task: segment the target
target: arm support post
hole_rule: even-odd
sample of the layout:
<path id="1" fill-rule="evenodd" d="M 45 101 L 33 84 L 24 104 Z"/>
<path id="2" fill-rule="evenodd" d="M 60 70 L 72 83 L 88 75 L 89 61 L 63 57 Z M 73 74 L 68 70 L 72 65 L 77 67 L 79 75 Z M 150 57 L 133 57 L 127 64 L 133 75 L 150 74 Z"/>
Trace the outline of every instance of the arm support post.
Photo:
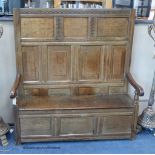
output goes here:
<path id="1" fill-rule="evenodd" d="M 140 96 L 144 96 L 144 91 L 142 87 L 138 84 L 137 83 L 132 76 L 130 72 L 129 72 L 125 74 L 127 75 L 126 76 L 129 83 L 135 88 L 136 94 L 136 95 Z"/>
<path id="2" fill-rule="evenodd" d="M 11 100 L 12 99 L 16 97 L 17 95 L 17 90 L 21 80 L 21 75 L 19 74 L 17 74 L 16 79 L 11 90 L 10 95 Z"/>
<path id="3" fill-rule="evenodd" d="M 132 130 L 133 130 L 132 134 L 132 138 L 134 138 L 136 134 L 137 128 L 138 115 L 139 103 L 138 105 L 139 101 L 139 96 L 143 96 L 144 95 L 144 91 L 142 87 L 138 84 L 137 83 L 132 76 L 130 72 L 128 72 L 127 74 L 126 72 L 126 77 L 129 83 L 133 86 L 135 90 L 134 101 L 135 108 L 134 109 L 134 122 Z"/>

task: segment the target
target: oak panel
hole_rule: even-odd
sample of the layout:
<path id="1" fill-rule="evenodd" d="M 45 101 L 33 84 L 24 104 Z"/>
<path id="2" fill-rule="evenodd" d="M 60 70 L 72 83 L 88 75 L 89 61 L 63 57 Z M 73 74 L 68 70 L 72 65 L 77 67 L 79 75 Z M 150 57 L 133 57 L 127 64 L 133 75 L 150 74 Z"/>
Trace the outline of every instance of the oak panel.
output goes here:
<path id="1" fill-rule="evenodd" d="M 127 133 L 131 133 L 131 129 L 132 123 L 131 125 L 132 120 L 132 116 L 122 116 L 117 115 L 113 116 L 108 116 L 103 118 L 102 127 L 102 134 L 114 134 Z"/>
<path id="2" fill-rule="evenodd" d="M 21 38 L 45 38 L 52 39 L 54 35 L 54 19 L 52 18 L 21 18 Z"/>
<path id="3" fill-rule="evenodd" d="M 31 96 L 47 96 L 48 94 L 48 89 L 46 88 L 28 88 L 30 89 L 26 88 L 28 89 L 24 89 L 24 94 L 28 96 L 28 95 Z"/>
<path id="4" fill-rule="evenodd" d="M 118 81 L 118 82 L 122 80 L 124 80 L 125 63 L 126 57 L 126 53 L 127 49 L 125 45 L 113 46 L 109 45 L 106 47 L 106 51 L 104 53 L 104 68 L 103 66 L 104 72 L 103 70 L 104 74 L 104 77 L 105 81 Z"/>
<path id="5" fill-rule="evenodd" d="M 21 136 L 28 136 L 28 135 L 32 136 L 45 135 L 47 136 L 52 135 L 53 132 L 51 126 L 51 118 L 49 117 L 38 117 L 38 118 L 34 116 L 30 117 L 25 117 L 25 116 L 22 118 L 20 118 L 21 130 Z"/>
<path id="6" fill-rule="evenodd" d="M 24 81 L 39 81 L 39 77 L 40 73 L 39 74 L 40 70 L 39 68 L 40 60 L 40 54 L 39 47 L 35 46 L 25 46 L 27 47 L 22 47 L 22 61 L 23 71 L 23 75 Z"/>
<path id="7" fill-rule="evenodd" d="M 125 46 L 113 46 L 113 69 L 112 73 L 114 78 L 117 79 L 122 79 L 124 75 L 123 76 L 125 64 L 126 48 Z"/>
<path id="8" fill-rule="evenodd" d="M 69 38 L 75 39 L 82 38 L 87 38 L 88 34 L 88 19 L 86 18 L 82 18 L 78 17 L 74 18 L 70 17 L 71 18 L 65 17 L 64 20 L 64 37 Z"/>
<path id="9" fill-rule="evenodd" d="M 114 87 L 110 86 L 112 87 L 109 87 L 109 94 L 120 94 L 126 92 L 127 92 L 127 87 L 122 86 L 122 87 L 117 86 L 116 88 L 116 86 Z"/>
<path id="10" fill-rule="evenodd" d="M 60 119 L 60 135 L 93 135 L 94 131 L 94 118 L 92 117 L 76 117 L 72 116 L 74 117 L 65 117 Z"/>
<path id="11" fill-rule="evenodd" d="M 49 88 L 48 93 L 49 96 L 60 95 L 71 95 L 71 92 L 69 88 L 52 88 L 54 89 L 50 89 Z"/>
<path id="12" fill-rule="evenodd" d="M 41 117 L 37 117 L 31 116 L 33 117 L 25 118 L 27 117 L 23 118 L 20 118 L 21 128 L 22 131 L 27 130 L 49 130 L 50 128 L 50 124 L 51 118 L 40 116 Z"/>
<path id="13" fill-rule="evenodd" d="M 103 94 L 101 95 L 106 94 L 108 94 L 108 87 L 81 87 L 77 90 L 79 90 L 79 95 L 98 95 L 96 94 L 100 95 Z"/>
<path id="14" fill-rule="evenodd" d="M 126 37 L 128 34 L 128 18 L 98 18 L 97 21 L 97 36 L 100 37 Z"/>
<path id="15" fill-rule="evenodd" d="M 81 46 L 79 54 L 79 80 L 99 80 L 100 76 L 101 58 L 101 46 Z"/>
<path id="16" fill-rule="evenodd" d="M 47 70 L 48 74 L 48 81 L 66 81 L 71 79 L 71 50 L 70 46 L 48 46 L 48 55 L 47 53 L 48 60 L 47 58 L 48 62 Z"/>

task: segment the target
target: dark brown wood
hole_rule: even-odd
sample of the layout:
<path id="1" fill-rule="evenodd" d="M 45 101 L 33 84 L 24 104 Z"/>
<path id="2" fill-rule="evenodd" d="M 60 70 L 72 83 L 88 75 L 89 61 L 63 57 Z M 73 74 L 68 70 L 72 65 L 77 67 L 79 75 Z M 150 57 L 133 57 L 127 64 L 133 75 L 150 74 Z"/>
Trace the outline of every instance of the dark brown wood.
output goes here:
<path id="1" fill-rule="evenodd" d="M 16 97 L 17 95 L 17 90 L 19 85 L 21 81 L 21 75 L 19 74 L 17 74 L 16 79 L 11 90 L 10 95 L 11 100 L 12 99 Z"/>
<path id="2" fill-rule="evenodd" d="M 127 78 L 130 84 L 134 87 L 137 92 L 137 95 L 142 96 L 144 96 L 144 91 L 142 87 L 138 84 L 137 83 L 132 76 L 130 72 L 129 71 L 126 75 Z"/>
<path id="3" fill-rule="evenodd" d="M 17 98 L 17 105 L 15 106 L 16 116 L 16 143 L 40 141 L 69 140 L 111 139 L 131 138 L 135 137 L 136 126 L 138 114 L 138 95 L 142 95 L 137 85 L 131 80 L 131 76 L 127 75 L 127 80 L 124 75 L 129 72 L 134 22 L 134 10 L 82 9 L 17 9 L 15 12 L 15 22 L 17 70 L 22 76 L 22 80 L 20 81 L 19 94 Z M 138 92 L 133 101 L 128 94 L 128 78 Z"/>

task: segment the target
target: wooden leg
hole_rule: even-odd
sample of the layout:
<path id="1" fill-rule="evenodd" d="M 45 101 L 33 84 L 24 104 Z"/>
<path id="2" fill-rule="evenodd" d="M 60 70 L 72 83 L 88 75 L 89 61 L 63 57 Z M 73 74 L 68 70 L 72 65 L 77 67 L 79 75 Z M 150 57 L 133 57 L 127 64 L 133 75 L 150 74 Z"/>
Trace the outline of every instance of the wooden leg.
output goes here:
<path id="1" fill-rule="evenodd" d="M 21 143 L 18 139 L 16 142 L 16 145 L 21 145 Z"/>
<path id="2" fill-rule="evenodd" d="M 134 100 L 134 104 L 135 108 L 134 109 L 134 124 L 133 124 L 131 138 L 134 139 L 135 139 L 137 131 L 137 125 L 138 119 L 139 105 L 139 95 L 138 97 L 137 92 L 135 92 Z"/>
<path id="3" fill-rule="evenodd" d="M 16 139 L 16 145 L 21 145 L 21 141 L 17 136 Z"/>
<path id="4" fill-rule="evenodd" d="M 7 146 L 8 145 L 8 141 L 7 140 L 6 135 L 4 135 L 0 136 L 0 137 L 2 145 L 3 146 Z"/>

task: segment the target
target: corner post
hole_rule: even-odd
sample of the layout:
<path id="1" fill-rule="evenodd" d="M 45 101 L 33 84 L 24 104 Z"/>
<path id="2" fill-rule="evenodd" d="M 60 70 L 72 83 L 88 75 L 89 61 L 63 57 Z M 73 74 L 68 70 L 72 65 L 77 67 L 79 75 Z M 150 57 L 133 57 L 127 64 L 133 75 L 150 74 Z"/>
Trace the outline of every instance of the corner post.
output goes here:
<path id="1" fill-rule="evenodd" d="M 133 120 L 134 118 L 134 123 L 132 129 L 132 133 L 131 138 L 134 139 L 135 139 L 137 131 L 137 124 L 138 120 L 139 106 L 139 96 L 137 91 L 135 89 L 134 102 L 134 116 Z"/>

